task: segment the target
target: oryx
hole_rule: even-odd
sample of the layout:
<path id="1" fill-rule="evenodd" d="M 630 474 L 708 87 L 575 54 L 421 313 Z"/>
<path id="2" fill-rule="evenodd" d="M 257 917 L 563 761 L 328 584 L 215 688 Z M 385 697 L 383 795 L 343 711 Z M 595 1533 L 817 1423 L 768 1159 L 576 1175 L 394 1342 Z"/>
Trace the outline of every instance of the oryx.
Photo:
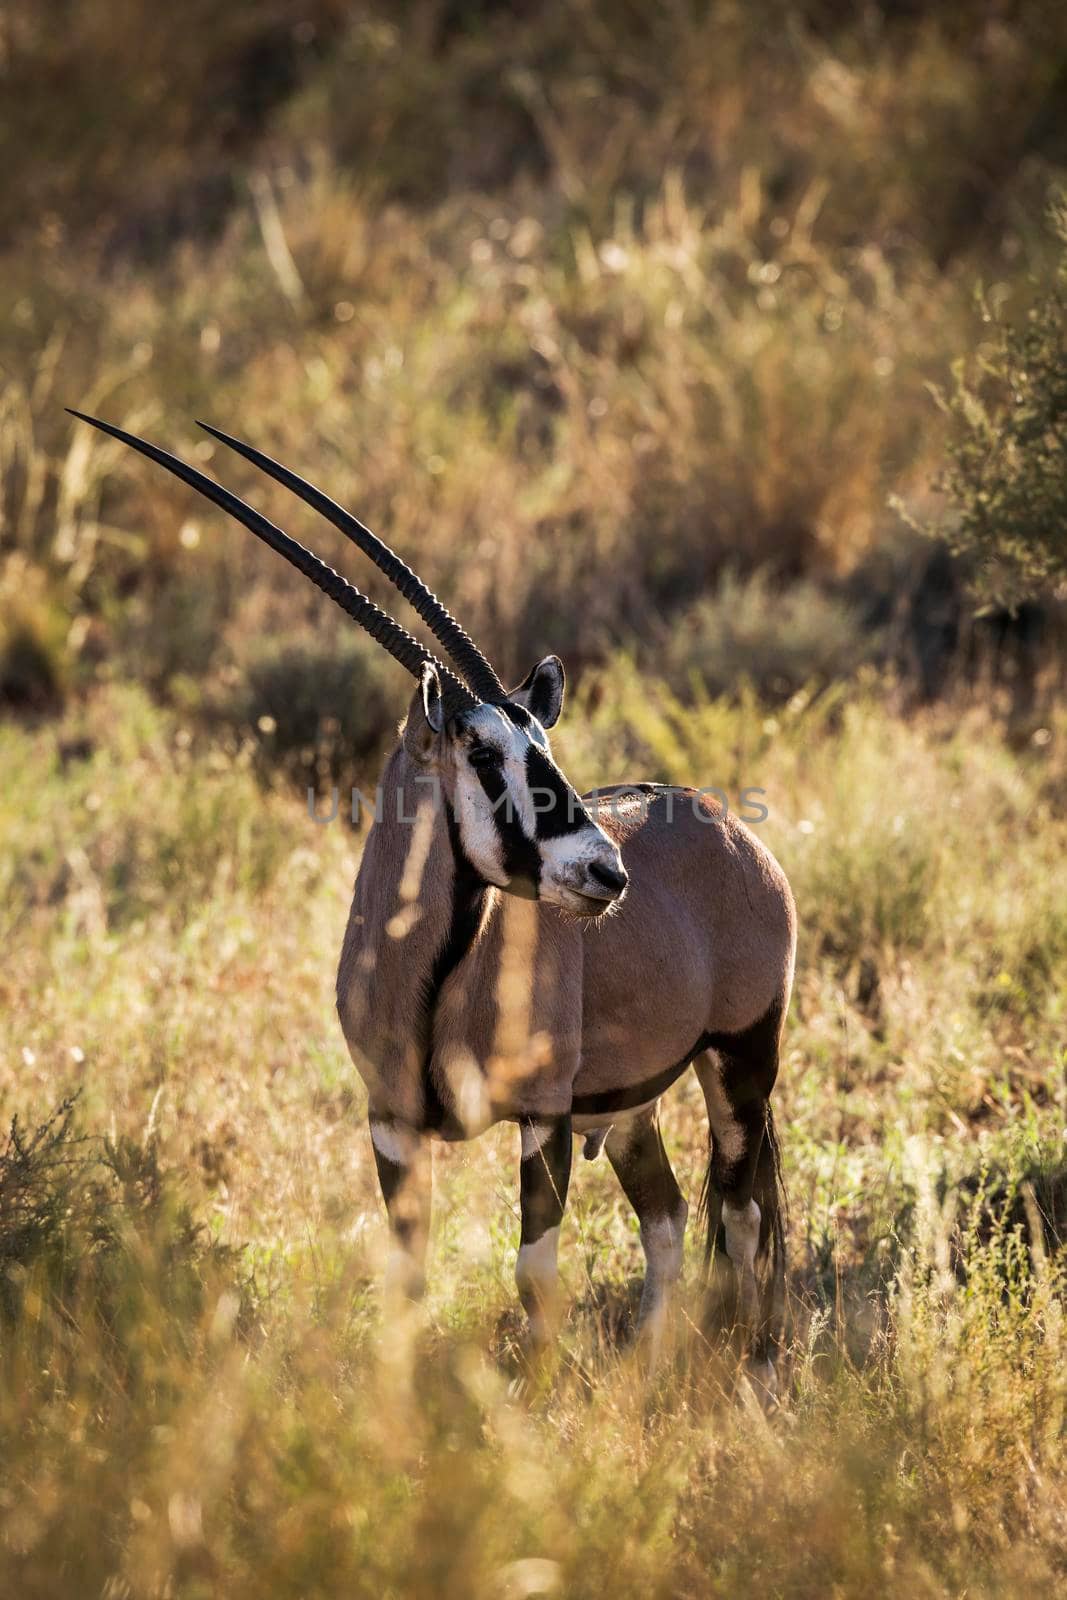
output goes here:
<path id="1" fill-rule="evenodd" d="M 401 1273 L 411 1290 L 420 1285 L 429 1211 L 428 1140 L 466 1138 L 503 1119 L 521 1129 L 521 1236 L 516 1277 L 534 1342 L 545 1339 L 555 1298 L 558 1237 L 570 1176 L 573 1134 L 584 1135 L 587 1156 L 604 1149 L 638 1217 L 647 1267 L 640 1317 L 655 1330 L 681 1268 L 687 1207 L 666 1156 L 656 1116 L 660 1097 L 692 1064 L 702 1086 L 711 1126 L 705 1187 L 709 1254 L 720 1239 L 733 1270 L 739 1324 L 765 1381 L 783 1299 L 784 1247 L 777 1140 L 770 1105 L 795 957 L 795 911 L 786 878 L 769 852 L 744 825 L 704 792 L 637 782 L 579 798 L 553 760 L 547 735 L 562 711 L 565 672 L 557 656 L 545 656 L 511 692 L 448 611 L 391 550 L 325 495 L 255 449 L 210 427 L 207 431 L 303 498 L 376 562 L 440 640 L 456 674 L 332 569 L 235 496 L 177 458 L 113 426 L 84 418 L 162 465 L 236 518 L 310 579 L 419 680 L 381 786 L 378 813 L 363 850 L 337 978 L 337 1005 L 345 1040 L 368 1089 L 371 1140 Z"/>

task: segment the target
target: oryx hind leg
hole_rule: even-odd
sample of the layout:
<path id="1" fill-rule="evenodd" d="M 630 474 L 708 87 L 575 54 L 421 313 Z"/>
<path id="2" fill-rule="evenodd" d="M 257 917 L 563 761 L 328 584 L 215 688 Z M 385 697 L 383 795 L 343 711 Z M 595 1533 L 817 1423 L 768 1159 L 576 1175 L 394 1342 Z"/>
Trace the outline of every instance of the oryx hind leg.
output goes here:
<path id="1" fill-rule="evenodd" d="M 609 1131 L 605 1144 L 607 1156 L 638 1218 L 646 1268 L 637 1325 L 654 1359 L 658 1353 L 670 1304 L 671 1293 L 681 1274 L 688 1206 L 678 1186 L 661 1137 L 656 1108 L 616 1123 Z"/>
<path id="2" fill-rule="evenodd" d="M 733 1039 L 723 1040 L 694 1063 L 707 1105 L 711 1138 L 705 1196 L 708 1218 L 708 1249 L 712 1291 L 721 1308 L 730 1301 L 728 1277 L 733 1279 L 735 1319 L 755 1377 L 773 1392 L 774 1380 L 773 1359 L 780 1334 L 784 1301 L 784 1237 L 777 1143 L 769 1099 L 777 1073 L 777 1016 Z"/>
<path id="3" fill-rule="evenodd" d="M 431 1160 L 428 1142 L 410 1127 L 391 1118 L 378 1117 L 370 1115 L 370 1131 L 378 1177 L 386 1207 L 391 1237 L 391 1249 L 386 1275 L 386 1296 L 400 1295 L 409 1299 L 420 1299 L 425 1285 L 425 1257 L 429 1232 L 431 1192 Z"/>
<path id="4" fill-rule="evenodd" d="M 528 1117 L 520 1118 L 521 1140 L 520 1181 L 521 1234 L 516 1269 L 516 1285 L 528 1319 L 531 1344 L 536 1348 L 545 1346 L 552 1334 L 558 1313 L 558 1251 L 560 1227 L 568 1193 L 572 1153 L 572 1123 L 569 1115 L 547 1119 Z"/>

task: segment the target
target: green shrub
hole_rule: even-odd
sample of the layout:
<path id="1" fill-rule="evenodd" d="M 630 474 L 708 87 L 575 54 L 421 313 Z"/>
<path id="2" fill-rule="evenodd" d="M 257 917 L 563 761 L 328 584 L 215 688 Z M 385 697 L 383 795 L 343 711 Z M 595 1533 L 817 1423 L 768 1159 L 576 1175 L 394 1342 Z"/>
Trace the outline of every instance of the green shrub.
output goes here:
<path id="1" fill-rule="evenodd" d="M 41 570 L 16 559 L 6 569 L 0 564 L 0 712 L 53 713 L 63 707 L 71 671 L 67 644 L 69 619 L 65 617 Z"/>
<path id="2" fill-rule="evenodd" d="M 676 689 L 684 693 L 694 678 L 712 695 L 735 693 L 741 681 L 748 681 L 767 702 L 785 698 L 806 686 L 817 687 L 852 674 L 862 662 L 876 659 L 880 642 L 877 634 L 864 629 L 858 608 L 835 597 L 810 579 L 784 584 L 759 571 L 746 578 L 728 570 L 710 595 L 673 620 L 665 630 L 661 650 L 649 650 L 649 655 Z"/>
<path id="3" fill-rule="evenodd" d="M 366 771 L 402 717 L 411 685 L 382 649 L 354 629 L 351 636 L 321 647 L 298 640 L 255 651 L 237 670 L 238 682 L 232 691 L 217 698 L 211 708 L 212 718 L 256 736 L 261 764 L 270 770 L 287 769 L 304 781 L 353 781 Z"/>
<path id="4" fill-rule="evenodd" d="M 950 463 L 940 482 L 954 517 L 947 533 L 954 548 L 976 559 L 976 590 L 981 599 L 1009 603 L 1054 590 L 1067 579 L 1067 199 L 1059 201 L 1052 220 L 1063 249 L 1052 289 L 1042 293 L 1021 322 L 992 322 L 983 353 L 955 366 L 955 383 L 944 402 L 951 420 Z"/>
<path id="5" fill-rule="evenodd" d="M 177 1182 L 161 1168 L 157 1145 L 151 1138 L 139 1143 L 126 1136 L 111 1140 L 85 1136 L 75 1125 L 76 1094 L 64 1100 L 47 1118 L 28 1130 L 14 1117 L 0 1152 L 0 1316 L 11 1333 L 25 1318 L 27 1295 L 33 1296 L 35 1322 L 63 1321 L 65 1306 L 88 1292 L 84 1309 L 117 1337 L 148 1299 L 175 1319 L 197 1317 L 205 1279 L 235 1265 L 235 1252 L 214 1242 L 181 1195 Z"/>

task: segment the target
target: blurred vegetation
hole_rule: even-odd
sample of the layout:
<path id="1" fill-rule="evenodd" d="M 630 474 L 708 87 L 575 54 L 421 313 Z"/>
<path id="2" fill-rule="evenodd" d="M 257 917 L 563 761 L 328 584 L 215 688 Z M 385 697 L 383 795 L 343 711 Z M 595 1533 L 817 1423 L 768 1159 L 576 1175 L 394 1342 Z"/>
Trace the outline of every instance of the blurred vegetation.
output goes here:
<path id="1" fill-rule="evenodd" d="M 1032 305 L 1023 322 L 1000 326 L 995 347 L 970 371 L 959 365 L 947 404 L 954 425 L 950 443 L 950 465 L 942 483 L 957 513 L 952 535 L 953 547 L 979 557 L 978 588 L 987 599 L 1012 602 L 1052 592 L 1067 579 L 1067 198 L 1061 195 L 1053 212 L 1053 224 L 1061 245 L 1055 288 Z"/>
<path id="2" fill-rule="evenodd" d="M 9 1334 L 47 1308 L 57 1321 L 45 1336 L 59 1332 L 75 1303 L 121 1344 L 138 1317 L 164 1317 L 179 1339 L 186 1323 L 202 1310 L 205 1284 L 230 1285 L 239 1300 L 235 1252 L 211 1239 L 180 1197 L 174 1176 L 161 1172 L 154 1139 L 93 1140 L 78 1134 L 72 1123 L 76 1098 L 73 1094 L 33 1130 L 21 1128 L 16 1115 L 0 1153 L 0 1314 Z"/>
<path id="3" fill-rule="evenodd" d="M 918 3 L 402 0 L 260 0 L 234 7 L 7 0 L 0 41 L 0 1104 L 0 1592 L 29 1597 L 486 1596 L 842 1595 L 997 1596 L 1057 1591 L 1067 1571 L 1063 1250 L 1067 1189 L 1067 744 L 1059 567 L 1061 246 L 1047 208 L 1067 176 L 1067 27 L 1052 0 Z M 200 414 L 288 460 L 392 539 L 514 679 L 548 648 L 564 654 L 573 688 L 553 746 L 580 787 L 640 777 L 766 791 L 765 837 L 797 891 L 802 944 L 777 1102 L 791 1202 L 791 1328 L 780 1413 L 765 1420 L 704 1342 L 694 1240 L 674 1362 L 649 1380 L 626 1349 L 641 1259 L 635 1223 L 605 1163 L 578 1164 L 562 1254 L 572 1305 L 558 1369 L 542 1387 L 523 1382 L 512 1275 L 518 1233 L 513 1129 L 439 1151 L 430 1302 L 412 1324 L 379 1328 L 384 1229 L 359 1080 L 333 1021 L 333 972 L 362 839 L 344 820 L 314 826 L 302 789 L 372 780 L 411 683 L 269 553 L 143 461 L 64 416 L 65 403 L 111 418 L 207 466 L 388 604 L 392 599 L 346 544 L 194 429 Z M 664 1135 L 691 1194 L 706 1160 L 703 1105 L 689 1081 L 667 1098 Z M 1037 570 L 1042 605 L 971 619 L 970 583 L 1012 600 Z"/>
<path id="4" fill-rule="evenodd" d="M 749 640 L 742 663 L 764 687 L 851 668 L 858 654 L 911 674 L 928 632 L 927 547 L 887 504 L 892 493 L 916 521 L 928 521 L 948 427 L 929 395 L 962 351 L 995 364 L 1002 335 L 974 307 L 976 281 L 998 316 L 1017 322 L 1056 269 L 1046 203 L 1067 168 L 1067 32 L 1053 3 L 841 7 L 819 0 L 641 6 L 608 0 L 518 6 L 259 1 L 227 12 L 199 3 L 178 13 L 128 0 L 90 8 L 12 0 L 0 35 L 3 274 L 0 301 L 0 588 L 11 597 L 0 631 L 0 704 L 41 712 L 99 678 L 127 675 L 188 706 L 243 671 L 260 635 L 328 656 L 343 628 L 271 555 L 114 444 L 69 421 L 63 403 L 105 414 L 207 464 L 385 600 L 381 582 L 279 491 L 196 435 L 192 417 L 204 413 L 303 468 L 397 543 L 515 678 L 549 646 L 577 670 L 634 637 L 657 662 L 663 638 L 701 637 L 700 596 L 755 576 L 754 595 L 804 580 L 792 611 L 832 610 L 834 649 L 803 654 L 796 623 L 788 671 Z M 971 639 L 963 585 L 954 605 L 959 655 Z M 842 603 L 862 617 L 846 649 Z"/>

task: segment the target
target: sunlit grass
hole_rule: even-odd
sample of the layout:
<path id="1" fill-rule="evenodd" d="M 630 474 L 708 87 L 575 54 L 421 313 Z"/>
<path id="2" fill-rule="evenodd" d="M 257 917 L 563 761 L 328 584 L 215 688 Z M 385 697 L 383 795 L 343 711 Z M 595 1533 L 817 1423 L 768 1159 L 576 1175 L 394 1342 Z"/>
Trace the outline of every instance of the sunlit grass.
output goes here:
<path id="1" fill-rule="evenodd" d="M 1054 249 L 1042 226 L 1052 166 L 1006 158 L 1049 86 L 1040 46 L 1051 26 L 1042 5 L 1013 20 L 994 51 L 976 45 L 958 19 L 852 31 L 800 6 L 786 27 L 734 6 L 615 16 L 610 3 L 541 14 L 502 32 L 490 18 L 437 42 L 432 8 L 414 4 L 407 28 L 386 17 L 351 18 L 350 37 L 272 123 L 273 156 L 236 175 L 212 231 L 115 271 L 91 249 L 19 238 L 0 291 L 0 513 L 3 525 L 0 697 L 32 708 L 112 669 L 195 706 L 267 632 L 281 653 L 333 645 L 338 630 L 293 590 L 277 560 L 117 445 L 73 424 L 61 408 L 70 404 L 146 433 L 218 474 L 348 569 L 352 552 L 194 429 L 198 414 L 243 434 L 310 475 L 394 541 L 517 680 L 544 646 L 542 618 L 553 616 L 553 646 L 583 663 L 635 635 L 680 678 L 690 661 L 671 633 L 703 635 L 704 666 L 723 685 L 741 665 L 772 686 L 843 670 L 879 647 L 824 587 L 907 536 L 889 495 L 922 514 L 943 452 L 944 421 L 929 393 L 965 349 L 980 362 L 989 340 L 973 301 L 976 280 L 993 281 L 996 304 L 1022 308 Z M 770 648 L 757 591 L 727 591 L 738 627 L 725 642 L 700 596 L 730 568 L 809 576 Z M 185 24 L 143 20 L 150 58 L 179 30 L 172 56 L 187 98 L 155 133 L 165 166 L 185 171 L 193 91 Z M 468 96 L 505 149 L 496 187 L 452 147 Z M 1011 170 L 979 231 L 942 201 L 969 183 L 996 128 L 989 171 Z M 70 56 L 26 15 L 32 60 Z M 411 188 L 409 166 L 426 181 L 447 149 L 456 170 L 438 189 Z M 252 23 L 233 23 L 213 37 L 225 63 Z M 144 105 L 134 90 L 108 112 L 140 123 Z M 107 27 L 84 21 L 84 48 L 93 60 Z M 522 159 L 532 140 L 547 168 L 535 183 Z M 118 206 L 106 168 L 84 176 Z M 380 597 L 381 583 L 357 560 L 352 574 Z"/>
<path id="2" fill-rule="evenodd" d="M 1014 315 L 1049 262 L 1043 215 L 1056 170 L 1063 28 L 1058 7 L 750 5 L 336 5 L 162 8 L 121 0 L 55 17 L 35 0 L 14 0 L 0 46 L 3 272 L 0 282 L 0 716 L 0 795 L 0 1396 L 0 1594 L 54 1600 L 723 1596 L 1007 1596 L 1057 1592 L 1067 1569 L 1062 1254 L 1067 1221 L 1067 718 L 1046 698 L 1005 724 L 972 697 L 917 714 L 884 671 L 908 667 L 908 607 L 925 560 L 888 497 L 923 517 L 946 426 L 929 393 L 962 351 L 988 352 L 973 286 Z M 382 1321 L 385 1234 L 359 1081 L 334 1018 L 333 977 L 362 839 L 342 821 L 316 826 L 303 785 L 370 787 L 411 683 L 268 552 L 120 446 L 69 420 L 66 404 L 127 424 L 222 477 L 382 600 L 384 589 L 347 545 L 195 430 L 198 414 L 287 459 L 394 541 L 515 681 L 549 648 L 563 653 L 573 686 L 554 749 L 580 787 L 637 777 L 714 786 L 738 812 L 753 790 L 800 907 L 800 959 L 776 1100 L 790 1197 L 790 1320 L 779 1410 L 766 1417 L 703 1330 L 698 1229 L 691 1229 L 673 1350 L 651 1375 L 628 1343 L 642 1259 L 635 1221 L 605 1161 L 576 1163 L 561 1255 L 569 1311 L 549 1370 L 527 1372 L 512 1279 L 518 1235 L 516 1130 L 437 1150 L 430 1292 L 420 1313 Z M 664 1137 L 691 1200 L 707 1157 L 702 1096 L 687 1079 L 665 1101 Z"/>
<path id="3" fill-rule="evenodd" d="M 77 1175 L 21 1262 L 5 1258 L 2 1562 L 14 1593 L 447 1594 L 725 1593 L 756 1574 L 769 1592 L 867 1594 L 880 1573 L 912 1594 L 1001 1593 L 1055 1578 L 1064 1557 L 1060 1268 L 1034 1219 L 1056 1211 L 1064 1125 L 1062 956 L 1064 731 L 1015 751 L 980 712 L 900 722 L 872 687 L 771 713 L 754 701 L 681 704 L 619 663 L 564 716 L 556 748 L 579 782 L 641 774 L 766 788 L 765 836 L 792 875 L 803 914 L 801 960 L 778 1097 L 790 1197 L 792 1329 L 781 1412 L 769 1419 L 744 1399 L 700 1331 L 699 1240 L 692 1236 L 674 1360 L 650 1378 L 626 1344 L 641 1257 L 633 1220 L 604 1162 L 577 1165 L 562 1254 L 569 1301 L 557 1372 L 525 1388 L 511 1275 L 518 1231 L 513 1129 L 438 1152 L 431 1289 L 425 1310 L 403 1337 L 379 1324 L 384 1228 L 362 1115 L 363 1093 L 332 1014 L 332 976 L 360 841 L 341 823 L 316 828 L 298 799 L 259 786 L 252 756 L 215 745 L 133 691 L 110 692 L 59 725 L 3 732 L 5 937 L 0 1049 L 3 1099 L 29 1133 L 63 1094 L 79 1088 Z M 699 1096 L 689 1083 L 667 1097 L 666 1135 L 684 1185 L 694 1193 L 706 1140 Z M 128 1152 L 122 1179 L 99 1141 Z"/>

